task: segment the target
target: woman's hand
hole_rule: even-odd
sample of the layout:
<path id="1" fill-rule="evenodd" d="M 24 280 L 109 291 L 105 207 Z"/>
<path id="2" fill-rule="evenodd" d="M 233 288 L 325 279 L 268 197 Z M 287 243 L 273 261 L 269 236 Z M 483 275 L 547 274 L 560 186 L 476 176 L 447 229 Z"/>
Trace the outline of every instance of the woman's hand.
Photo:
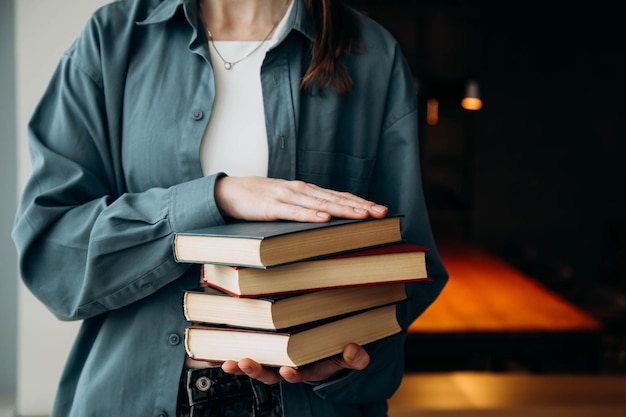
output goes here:
<path id="1" fill-rule="evenodd" d="M 368 353 L 359 345 L 351 343 L 344 348 L 342 355 L 317 362 L 301 368 L 282 367 L 278 368 L 265 367 L 250 359 L 243 359 L 239 361 L 227 361 L 222 364 L 222 369 L 228 373 L 248 376 L 269 385 L 277 383 L 283 380 L 292 383 L 296 383 L 308 381 L 313 382 L 322 381 L 330 378 L 347 369 L 362 370 L 369 364 L 370 358 Z"/>
<path id="2" fill-rule="evenodd" d="M 349 193 L 325 189 L 309 183 L 261 177 L 223 177 L 218 180 L 215 186 L 215 200 L 223 215 L 227 217 L 252 221 L 288 220 L 306 222 L 327 222 L 331 217 L 348 218 L 364 218 L 371 217 L 382 218 L 387 214 L 388 208 Z"/>
<path id="3" fill-rule="evenodd" d="M 386 216 L 388 208 L 346 192 L 341 192 L 323 188 L 301 181 L 292 181 L 260 177 L 223 177 L 215 184 L 215 197 L 216 203 L 224 216 L 243 220 L 258 221 L 288 220 L 306 222 L 326 222 L 332 217 L 357 219 L 370 217 L 381 218 Z M 351 343 L 344 348 L 342 355 L 317 362 L 301 368 L 282 367 L 278 368 L 266 367 L 250 359 L 243 359 L 239 361 L 227 361 L 222 364 L 223 371 L 233 374 L 247 375 L 266 384 L 274 384 L 282 380 L 293 383 L 308 381 L 320 381 L 330 378 L 347 369 L 362 370 L 369 364 L 370 358 L 367 352 L 357 344 Z"/>

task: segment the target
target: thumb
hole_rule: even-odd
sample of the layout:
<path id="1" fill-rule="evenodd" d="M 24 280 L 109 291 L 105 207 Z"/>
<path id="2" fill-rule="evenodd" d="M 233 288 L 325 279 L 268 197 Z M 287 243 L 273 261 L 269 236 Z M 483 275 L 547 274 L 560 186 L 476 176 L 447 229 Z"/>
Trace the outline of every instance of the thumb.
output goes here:
<path id="1" fill-rule="evenodd" d="M 366 368 L 370 362 L 370 358 L 368 353 L 360 346 L 354 343 L 350 343 L 344 348 L 343 353 L 343 361 L 345 362 L 346 368 L 358 370 L 362 370 Z"/>

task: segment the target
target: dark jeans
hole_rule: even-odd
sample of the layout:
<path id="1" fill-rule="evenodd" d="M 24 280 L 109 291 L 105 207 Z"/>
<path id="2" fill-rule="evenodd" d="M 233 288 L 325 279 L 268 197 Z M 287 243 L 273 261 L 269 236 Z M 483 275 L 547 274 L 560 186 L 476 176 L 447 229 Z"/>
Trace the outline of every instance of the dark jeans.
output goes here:
<path id="1" fill-rule="evenodd" d="M 177 412 L 177 417 L 282 417 L 282 406 L 279 384 L 267 385 L 245 376 L 227 374 L 218 368 L 192 369 L 183 369 L 179 390 Z"/>

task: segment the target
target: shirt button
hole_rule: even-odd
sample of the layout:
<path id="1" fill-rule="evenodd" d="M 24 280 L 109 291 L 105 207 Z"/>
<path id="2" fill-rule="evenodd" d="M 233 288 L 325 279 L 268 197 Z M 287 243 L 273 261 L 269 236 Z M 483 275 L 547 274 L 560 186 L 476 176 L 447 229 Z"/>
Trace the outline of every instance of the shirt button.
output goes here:
<path id="1" fill-rule="evenodd" d="M 202 119 L 204 114 L 203 112 L 199 110 L 196 110 L 192 112 L 192 116 L 194 120 L 200 120 Z"/>
<path id="2" fill-rule="evenodd" d="M 158 417 L 168 417 L 168 414 L 167 413 L 163 411 L 163 412 L 158 413 L 157 416 Z"/>
<path id="3" fill-rule="evenodd" d="M 180 342 L 180 336 L 176 334 L 170 334 L 168 339 L 170 344 L 173 345 L 178 345 Z"/>

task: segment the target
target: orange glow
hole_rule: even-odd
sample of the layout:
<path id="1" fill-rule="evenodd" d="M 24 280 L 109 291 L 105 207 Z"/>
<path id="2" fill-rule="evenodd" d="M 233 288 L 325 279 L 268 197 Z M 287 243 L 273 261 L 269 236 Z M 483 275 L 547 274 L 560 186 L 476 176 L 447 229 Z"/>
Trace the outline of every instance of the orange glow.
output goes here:
<path id="1" fill-rule="evenodd" d="M 449 281 L 439 297 L 409 328 L 409 332 L 450 332 L 454 333 L 481 332 L 490 332 L 595 331 L 601 329 L 601 323 L 566 300 L 505 262 L 472 245 L 454 242 L 442 242 L 438 245 L 441 257 L 450 275 Z"/>
<path id="2" fill-rule="evenodd" d="M 461 104 L 464 109 L 474 111 L 482 109 L 482 101 L 480 97 L 479 84 L 475 81 L 472 80 L 467 83 L 465 94 L 465 97 L 462 99 Z"/>
<path id="3" fill-rule="evenodd" d="M 482 107 L 482 101 L 480 98 L 466 97 L 461 101 L 461 103 L 462 107 L 467 110 L 471 110 L 473 111 L 480 110 Z"/>
<path id="4" fill-rule="evenodd" d="M 435 98 L 430 98 L 427 102 L 427 111 L 426 120 L 429 125 L 437 125 L 439 120 L 438 111 L 438 100 Z"/>

